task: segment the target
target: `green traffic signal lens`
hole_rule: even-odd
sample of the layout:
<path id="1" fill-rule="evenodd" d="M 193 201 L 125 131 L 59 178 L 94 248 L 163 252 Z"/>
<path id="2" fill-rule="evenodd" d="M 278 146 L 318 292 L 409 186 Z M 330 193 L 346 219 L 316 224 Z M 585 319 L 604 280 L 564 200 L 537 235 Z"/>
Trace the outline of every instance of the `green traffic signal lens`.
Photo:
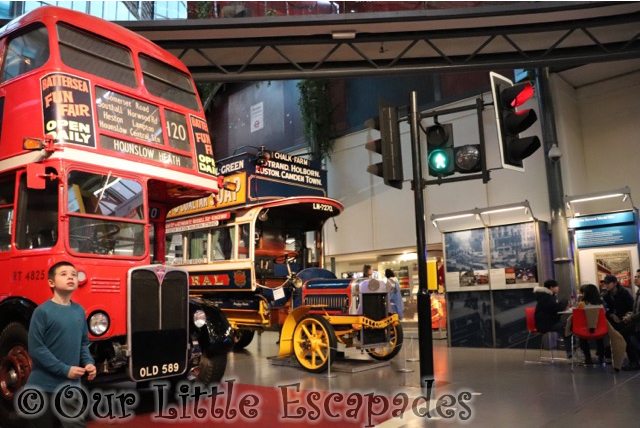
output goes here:
<path id="1" fill-rule="evenodd" d="M 429 165 L 432 170 L 437 171 L 445 171 L 448 169 L 451 162 L 450 158 L 444 150 L 435 150 L 429 155 L 428 160 Z"/>

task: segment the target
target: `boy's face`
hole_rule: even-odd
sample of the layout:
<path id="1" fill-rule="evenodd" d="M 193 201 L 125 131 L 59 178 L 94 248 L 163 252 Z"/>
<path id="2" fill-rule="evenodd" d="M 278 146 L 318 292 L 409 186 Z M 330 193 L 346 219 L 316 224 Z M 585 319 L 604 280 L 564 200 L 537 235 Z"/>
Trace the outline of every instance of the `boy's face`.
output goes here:
<path id="1" fill-rule="evenodd" d="M 78 286 L 78 281 L 77 272 L 75 268 L 71 266 L 62 266 L 56 269 L 54 280 L 49 279 L 49 284 L 53 291 L 72 292 L 76 290 Z"/>

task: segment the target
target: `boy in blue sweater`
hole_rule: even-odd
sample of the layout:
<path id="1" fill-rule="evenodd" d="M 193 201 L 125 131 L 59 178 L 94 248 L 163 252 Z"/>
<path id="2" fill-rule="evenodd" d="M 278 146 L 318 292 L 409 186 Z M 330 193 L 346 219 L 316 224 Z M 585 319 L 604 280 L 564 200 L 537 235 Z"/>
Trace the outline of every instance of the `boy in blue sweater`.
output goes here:
<path id="1" fill-rule="evenodd" d="M 28 341 L 30 355 L 33 362 L 33 370 L 25 387 L 37 387 L 51 396 L 62 384 L 79 384 L 79 379 L 86 374 L 91 381 L 96 375 L 95 363 L 89 351 L 88 329 L 85 318 L 85 312 L 82 306 L 71 301 L 71 296 L 78 286 L 77 270 L 71 263 L 62 261 L 52 266 L 48 273 L 48 283 L 54 295 L 34 310 L 30 325 Z M 49 410 L 39 418 L 32 421 L 34 426 L 55 426 L 50 405 Z M 85 421 L 76 421 L 83 426 Z"/>

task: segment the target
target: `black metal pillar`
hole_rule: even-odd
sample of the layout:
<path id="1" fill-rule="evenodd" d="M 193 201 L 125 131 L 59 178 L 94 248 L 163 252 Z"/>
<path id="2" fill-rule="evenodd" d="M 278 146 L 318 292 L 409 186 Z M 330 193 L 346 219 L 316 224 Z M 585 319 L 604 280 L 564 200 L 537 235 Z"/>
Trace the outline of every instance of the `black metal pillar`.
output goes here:
<path id="1" fill-rule="evenodd" d="M 420 142 L 419 125 L 420 115 L 418 110 L 417 94 L 414 90 L 411 94 L 410 111 L 410 123 L 413 173 L 413 182 L 417 247 L 419 286 L 417 299 L 418 311 L 419 353 L 420 363 L 420 381 L 425 397 L 430 398 L 434 380 L 433 347 L 431 324 L 431 304 L 427 284 L 427 258 L 426 235 L 426 221 L 424 209 L 424 198 L 423 191 L 424 187 L 422 175 L 422 160 Z"/>
<path id="2" fill-rule="evenodd" d="M 561 170 L 559 159 L 550 159 L 548 155 L 549 151 L 553 146 L 558 144 L 553 103 L 549 83 L 549 73 L 548 68 L 536 69 L 536 81 L 544 150 L 547 181 L 551 214 L 551 224 L 555 279 L 560 284 L 559 296 L 564 299 L 576 294 L 576 288 L 574 266 L 572 250 L 569 239 L 564 201 L 564 194 Z"/>

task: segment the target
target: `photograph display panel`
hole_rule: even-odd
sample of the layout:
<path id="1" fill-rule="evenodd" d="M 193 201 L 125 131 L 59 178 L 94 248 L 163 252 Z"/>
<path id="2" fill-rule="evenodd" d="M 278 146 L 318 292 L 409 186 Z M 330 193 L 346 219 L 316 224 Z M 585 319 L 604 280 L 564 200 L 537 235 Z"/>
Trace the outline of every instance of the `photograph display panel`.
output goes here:
<path id="1" fill-rule="evenodd" d="M 491 314 L 491 299 L 489 291 L 466 291 L 457 293 L 448 293 L 447 298 L 451 346 L 458 347 L 493 347 L 493 340 Z"/>
<path id="2" fill-rule="evenodd" d="M 501 348 L 524 348 L 528 333 L 526 326 L 526 321 L 525 308 L 536 306 L 536 301 L 534 296 L 530 289 L 516 289 L 510 290 L 506 289 L 493 292 L 494 315 L 496 342 L 496 347 Z M 538 349 L 540 346 L 540 335 L 534 335 L 527 346 L 531 349 Z"/>
<path id="3" fill-rule="evenodd" d="M 594 257 L 596 273 L 597 283 L 603 280 L 606 275 L 615 275 L 622 286 L 629 287 L 631 286 L 631 265 L 632 267 L 631 251 L 608 251 L 594 253 Z"/>
<path id="4" fill-rule="evenodd" d="M 488 251 L 485 230 L 484 228 L 444 233 L 446 261 L 446 283 L 447 291 L 478 290 L 489 290 Z"/>
<path id="5" fill-rule="evenodd" d="M 536 228 L 533 222 L 498 226 L 489 228 L 489 234 L 491 253 L 491 289 L 529 288 L 538 284 L 538 264 L 536 236 Z"/>

